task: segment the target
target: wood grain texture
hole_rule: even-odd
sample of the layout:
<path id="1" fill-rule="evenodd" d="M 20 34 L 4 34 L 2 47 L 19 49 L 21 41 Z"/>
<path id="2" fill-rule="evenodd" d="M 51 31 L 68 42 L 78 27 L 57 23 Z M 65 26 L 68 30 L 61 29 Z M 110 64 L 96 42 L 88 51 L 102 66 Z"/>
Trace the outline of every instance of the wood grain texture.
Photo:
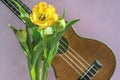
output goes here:
<path id="1" fill-rule="evenodd" d="M 92 80 L 109 80 L 113 73 L 116 65 L 116 62 L 115 57 L 113 53 L 110 48 L 101 42 L 96 40 L 80 37 L 79 36 L 75 34 L 74 30 L 71 28 L 70 28 L 65 32 L 64 36 L 68 41 L 69 46 L 76 51 L 79 56 L 80 56 L 86 61 L 90 64 L 91 64 L 96 60 L 98 60 L 103 66 L 98 73 L 94 76 Z M 83 73 L 80 69 L 81 67 L 85 72 L 86 68 L 85 70 L 84 68 L 75 58 L 71 56 L 69 52 L 70 52 L 81 62 L 87 67 L 89 67 L 89 65 L 88 65 L 83 61 L 73 52 L 72 51 L 69 47 L 68 50 L 63 54 L 57 54 L 54 59 L 53 58 L 52 64 L 54 68 L 57 80 L 78 80 L 79 78 Z M 77 73 L 62 57 L 63 57 L 73 65 L 73 67 L 77 69 L 77 71 L 81 73 L 82 74 Z M 76 65 L 72 63 L 65 55 L 69 56 L 80 68 L 74 66 Z"/>

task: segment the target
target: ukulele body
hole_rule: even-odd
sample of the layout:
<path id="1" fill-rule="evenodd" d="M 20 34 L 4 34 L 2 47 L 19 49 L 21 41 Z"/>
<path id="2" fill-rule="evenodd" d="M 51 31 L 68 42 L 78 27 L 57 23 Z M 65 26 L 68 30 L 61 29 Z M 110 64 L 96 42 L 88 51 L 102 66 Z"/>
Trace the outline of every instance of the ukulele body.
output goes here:
<path id="1" fill-rule="evenodd" d="M 75 33 L 73 29 L 74 28 L 70 28 L 65 32 L 64 37 L 68 42 L 68 44 L 71 48 L 68 47 L 67 51 L 61 54 L 58 53 L 55 57 L 52 62 L 52 65 L 54 69 L 57 80 L 91 80 L 91 79 L 80 79 L 80 77 L 85 73 L 82 70 L 86 71 L 85 67 L 83 67 L 83 65 L 87 67 L 88 69 L 92 63 L 96 60 L 98 60 L 102 66 L 100 70 L 93 76 L 92 76 L 92 80 L 105 80 L 109 80 L 113 73 L 115 68 L 115 63 L 116 63 L 114 54 L 113 53 L 110 48 L 109 48 L 104 44 L 96 40 L 80 37 L 77 35 Z M 85 60 L 84 62 L 79 56 L 78 58 L 78 55 L 80 56 Z M 86 64 L 85 61 L 88 63 L 89 65 Z M 70 49 L 72 48 L 73 50 Z M 71 55 L 72 53 L 72 57 Z M 77 55 L 75 54 L 79 54 Z M 66 56 L 67 54 L 67 58 Z M 64 60 L 63 58 L 64 56 Z M 74 50 L 76 51 L 73 51 Z"/>

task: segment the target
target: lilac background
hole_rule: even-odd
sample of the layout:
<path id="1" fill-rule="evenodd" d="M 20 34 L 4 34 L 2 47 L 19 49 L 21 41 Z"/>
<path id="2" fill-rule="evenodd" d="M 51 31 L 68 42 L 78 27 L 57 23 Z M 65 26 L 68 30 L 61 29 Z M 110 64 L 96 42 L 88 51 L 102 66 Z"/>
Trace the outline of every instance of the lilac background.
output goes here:
<path id="1" fill-rule="evenodd" d="M 120 42 L 120 35 L 119 37 L 120 31 L 120 0 L 43 0 L 51 4 L 52 4 L 57 8 L 57 12 L 61 14 L 62 14 L 63 9 L 65 8 L 67 13 L 66 14 L 66 19 L 69 20 L 79 18 L 82 20 L 74 25 L 74 28 L 77 34 L 83 37 L 92 38 L 92 39 L 96 39 L 103 42 L 111 48 L 116 58 L 116 68 L 115 72 L 112 77 L 111 80 L 119 80 L 120 78 L 119 73 L 120 75 L 120 48 L 119 50 L 120 46 L 119 40 Z M 15 26 L 16 26 L 16 28 L 24 27 L 24 25 L 9 9 L 0 2 L 0 80 L 30 80 L 28 72 L 26 59 L 25 56 L 22 51 L 16 38 L 12 31 L 7 25 L 9 23 Z M 31 8 L 33 5 L 42 0 L 25 0 L 21 0 L 24 2 Z M 48 80 L 55 80 L 54 76 L 55 75 L 51 67 Z"/>

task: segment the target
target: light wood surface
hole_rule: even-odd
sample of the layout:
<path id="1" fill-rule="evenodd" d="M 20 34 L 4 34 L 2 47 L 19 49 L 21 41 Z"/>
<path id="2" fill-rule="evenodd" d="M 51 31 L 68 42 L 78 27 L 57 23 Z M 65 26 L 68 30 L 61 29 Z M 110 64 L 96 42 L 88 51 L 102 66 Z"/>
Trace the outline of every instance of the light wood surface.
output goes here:
<path id="1" fill-rule="evenodd" d="M 109 48 L 104 44 L 103 43 L 96 40 L 90 39 L 85 38 L 77 36 L 74 32 L 72 28 L 68 29 L 70 30 L 67 30 L 65 34 L 64 35 L 64 36 L 68 41 L 69 46 L 76 51 L 76 53 L 80 56 L 91 65 L 95 60 L 97 60 L 103 65 L 101 69 L 99 71 L 93 78 L 92 80 L 109 80 L 113 73 L 115 68 L 116 63 L 114 55 L 110 48 Z M 75 66 L 76 65 L 71 62 L 73 61 L 69 62 L 73 65 L 73 67 L 77 69 L 81 74 L 78 74 L 65 60 L 61 57 L 63 57 L 69 61 L 71 61 L 64 55 L 68 55 L 78 66 L 84 70 L 85 70 L 79 62 L 78 64 L 78 60 L 77 62 L 74 57 L 71 57 L 69 52 L 70 52 L 80 61 L 87 67 L 89 67 L 88 65 L 77 56 L 76 55 L 69 47 L 68 49 L 65 53 L 61 54 L 57 54 L 52 62 L 52 64 L 54 68 L 56 75 L 57 80 L 78 80 L 83 73 L 80 69 Z"/>

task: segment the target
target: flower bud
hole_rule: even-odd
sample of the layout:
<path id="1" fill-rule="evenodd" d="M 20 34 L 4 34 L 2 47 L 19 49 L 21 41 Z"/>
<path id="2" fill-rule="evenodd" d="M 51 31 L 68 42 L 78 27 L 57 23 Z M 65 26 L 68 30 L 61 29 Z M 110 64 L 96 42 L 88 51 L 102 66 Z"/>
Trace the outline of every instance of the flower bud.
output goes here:
<path id="1" fill-rule="evenodd" d="M 17 31 L 16 34 L 17 37 L 20 42 L 26 42 L 27 38 L 27 33 L 25 29 L 21 29 Z"/>
<path id="2" fill-rule="evenodd" d="M 60 31 L 65 29 L 66 23 L 64 19 L 60 19 L 62 20 L 58 20 L 55 25 L 56 27 L 55 26 L 56 30 L 56 31 Z"/>

